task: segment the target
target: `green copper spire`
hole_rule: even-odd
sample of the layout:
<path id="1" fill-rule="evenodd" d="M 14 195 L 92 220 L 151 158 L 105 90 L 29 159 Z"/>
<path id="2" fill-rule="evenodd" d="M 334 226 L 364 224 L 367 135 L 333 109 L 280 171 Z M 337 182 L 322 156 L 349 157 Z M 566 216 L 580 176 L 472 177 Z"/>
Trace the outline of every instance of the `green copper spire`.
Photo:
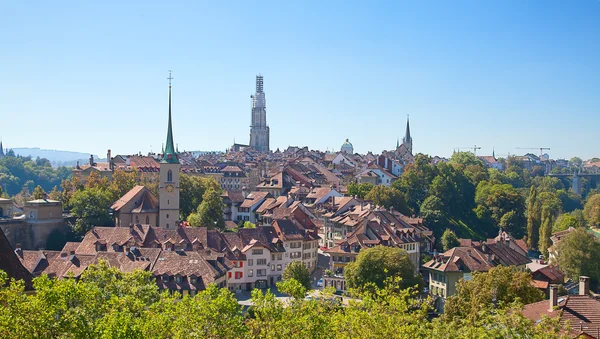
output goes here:
<path id="1" fill-rule="evenodd" d="M 174 146 L 173 137 L 172 127 L 171 106 L 171 80 L 173 79 L 171 75 L 171 71 L 169 71 L 169 109 L 168 128 L 166 146 L 164 150 L 163 155 L 162 163 L 179 163 Z"/>

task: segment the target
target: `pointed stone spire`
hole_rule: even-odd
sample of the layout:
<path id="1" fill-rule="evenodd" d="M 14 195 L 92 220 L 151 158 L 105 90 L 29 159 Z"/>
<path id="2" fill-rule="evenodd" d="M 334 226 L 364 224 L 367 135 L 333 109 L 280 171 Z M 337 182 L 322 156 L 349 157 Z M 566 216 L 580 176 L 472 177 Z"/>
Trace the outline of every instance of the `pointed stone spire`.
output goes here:
<path id="1" fill-rule="evenodd" d="M 397 141 L 396 149 L 398 149 L 400 145 L 399 141 L 399 137 L 398 136 Z"/>
<path id="2" fill-rule="evenodd" d="M 3 146 L 1 138 L 0 140 L 0 157 L 4 157 L 5 156 Z"/>
<path id="3" fill-rule="evenodd" d="M 496 159 L 495 154 L 495 149 L 493 146 L 493 152 L 492 156 L 495 160 Z"/>
<path id="4" fill-rule="evenodd" d="M 409 116 L 407 116 L 406 130 L 405 135 L 403 138 L 403 143 L 409 152 L 412 154 L 412 148 L 413 144 L 412 142 L 412 138 L 410 134 Z"/>
<path id="5" fill-rule="evenodd" d="M 169 107 L 168 126 L 167 137 L 165 149 L 163 153 L 163 158 L 161 162 L 170 163 L 178 163 L 176 155 L 176 151 L 174 146 L 173 137 L 172 127 L 171 100 L 171 80 L 173 79 L 171 75 L 171 71 L 170 70 L 168 79 L 169 81 Z"/>

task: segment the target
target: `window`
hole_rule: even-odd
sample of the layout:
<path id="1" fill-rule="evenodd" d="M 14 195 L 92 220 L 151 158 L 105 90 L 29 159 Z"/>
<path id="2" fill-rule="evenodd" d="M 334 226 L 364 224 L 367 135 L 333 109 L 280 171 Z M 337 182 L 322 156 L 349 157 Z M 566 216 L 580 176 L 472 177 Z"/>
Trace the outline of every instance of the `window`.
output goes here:
<path id="1" fill-rule="evenodd" d="M 282 260 L 282 254 L 280 253 L 278 254 L 277 255 L 277 260 Z"/>
<path id="2" fill-rule="evenodd" d="M 265 259 L 257 259 L 257 265 L 265 265 L 267 264 L 267 260 Z"/>
<path id="3" fill-rule="evenodd" d="M 136 214 L 135 219 L 136 224 L 139 224 L 139 216 L 137 215 Z"/>
<path id="4" fill-rule="evenodd" d="M 266 276 L 266 269 L 258 269 L 257 272 L 257 277 L 262 277 Z"/>
<path id="5" fill-rule="evenodd" d="M 251 269 L 249 270 L 248 271 L 248 277 L 253 277 L 253 270 Z"/>
<path id="6" fill-rule="evenodd" d="M 228 272 L 228 278 L 231 279 L 232 277 L 232 272 Z"/>
<path id="7" fill-rule="evenodd" d="M 177 276 L 176 275 L 175 280 L 177 283 L 181 283 L 182 282 L 182 278 L 181 276 Z"/>
<path id="8" fill-rule="evenodd" d="M 272 261 L 275 261 L 276 260 L 276 256 L 277 255 L 273 254 L 271 256 Z"/>
<path id="9" fill-rule="evenodd" d="M 275 264 L 271 264 L 271 271 L 275 271 Z"/>
<path id="10" fill-rule="evenodd" d="M 172 182 L 172 171 L 169 169 L 167 173 L 167 180 L 168 182 Z"/>
<path id="11" fill-rule="evenodd" d="M 243 263 L 241 260 L 239 263 L 239 267 L 242 268 L 243 267 Z"/>
<path id="12" fill-rule="evenodd" d="M 253 266 L 253 259 L 248 259 L 248 266 Z"/>
<path id="13" fill-rule="evenodd" d="M 253 249 L 252 252 L 253 255 L 262 255 L 263 253 L 263 249 Z"/>
<path id="14" fill-rule="evenodd" d="M 164 282 L 168 282 L 169 280 L 169 276 L 167 275 L 163 275 L 162 277 L 162 281 Z"/>
<path id="15" fill-rule="evenodd" d="M 290 255 L 291 258 L 293 259 L 297 259 L 301 257 L 301 252 L 292 252 Z"/>
<path id="16" fill-rule="evenodd" d="M 282 269 L 282 265 L 281 264 L 277 264 L 277 271 L 281 271 Z"/>
<path id="17" fill-rule="evenodd" d="M 235 272 L 235 279 L 241 279 L 243 276 L 243 272 Z"/>
<path id="18" fill-rule="evenodd" d="M 190 277 L 190 283 L 192 284 L 196 284 L 197 280 L 197 278 L 195 277 Z"/>
<path id="19" fill-rule="evenodd" d="M 150 224 L 149 217 L 150 216 L 146 216 L 146 224 L 149 225 Z"/>

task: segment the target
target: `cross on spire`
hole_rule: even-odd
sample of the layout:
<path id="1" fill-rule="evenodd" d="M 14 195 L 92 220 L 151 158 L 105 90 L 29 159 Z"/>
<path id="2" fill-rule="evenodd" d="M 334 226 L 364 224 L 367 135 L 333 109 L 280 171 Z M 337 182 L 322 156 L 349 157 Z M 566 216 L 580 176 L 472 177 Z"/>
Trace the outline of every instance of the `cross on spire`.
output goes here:
<path id="1" fill-rule="evenodd" d="M 171 80 L 175 79 L 172 77 L 172 70 L 169 70 L 169 77 L 167 78 L 169 81 L 169 86 L 171 86 Z"/>

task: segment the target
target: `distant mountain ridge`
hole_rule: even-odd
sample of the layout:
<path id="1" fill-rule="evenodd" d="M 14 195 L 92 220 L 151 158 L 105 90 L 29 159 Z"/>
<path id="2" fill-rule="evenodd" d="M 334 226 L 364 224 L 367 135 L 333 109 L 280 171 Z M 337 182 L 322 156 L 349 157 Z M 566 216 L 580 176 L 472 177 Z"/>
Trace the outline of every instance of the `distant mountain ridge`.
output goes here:
<path id="1" fill-rule="evenodd" d="M 71 151 L 53 150 L 44 149 L 38 148 L 11 148 L 15 153 L 16 155 L 25 156 L 30 156 L 35 159 L 36 157 L 45 158 L 49 160 L 53 166 L 75 166 L 78 160 L 81 163 L 86 163 L 89 161 L 90 153 L 84 153 Z M 101 159 L 96 155 L 94 155 L 95 161 L 106 161 L 105 159 Z"/>

